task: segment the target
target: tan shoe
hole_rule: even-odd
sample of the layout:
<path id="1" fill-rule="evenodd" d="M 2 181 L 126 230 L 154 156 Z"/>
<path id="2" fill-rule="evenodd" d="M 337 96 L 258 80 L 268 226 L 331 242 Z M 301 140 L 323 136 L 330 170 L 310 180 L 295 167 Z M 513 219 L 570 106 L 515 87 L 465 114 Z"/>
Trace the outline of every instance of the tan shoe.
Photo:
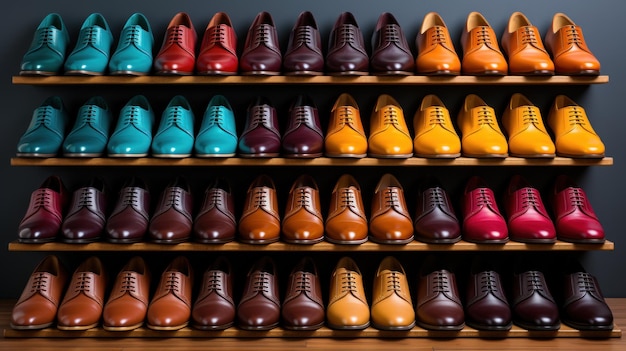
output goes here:
<path id="1" fill-rule="evenodd" d="M 592 127 L 584 109 L 565 95 L 559 95 L 555 99 L 550 110 L 548 118 L 548 123 L 555 137 L 556 150 L 557 156 L 577 158 L 602 158 L 605 154 L 605 147 L 603 143 Z"/>
<path id="2" fill-rule="evenodd" d="M 280 221 L 276 191 L 274 183 L 267 175 L 260 175 L 249 186 L 243 212 L 239 224 L 239 241 L 250 244 L 267 244 L 278 241 L 280 237 Z"/>
<path id="3" fill-rule="evenodd" d="M 415 325 L 415 312 L 413 307 L 407 280 L 405 272 L 400 262 L 391 256 L 387 256 L 380 264 L 374 278 L 371 317 L 373 327 L 384 330 L 411 330 Z"/>
<path id="4" fill-rule="evenodd" d="M 327 324 L 330 329 L 350 330 L 366 329 L 369 325 L 370 319 L 370 310 L 365 296 L 361 272 L 355 262 L 350 257 L 343 257 L 338 262 L 332 274 L 330 284 L 329 302 L 326 312 Z"/>
<path id="5" fill-rule="evenodd" d="M 555 69 L 552 61 L 542 42 L 538 29 L 532 25 L 526 16 L 520 12 L 514 12 L 510 17 L 506 28 L 502 37 L 502 48 L 508 57 L 509 73 L 512 75 L 553 75 Z"/>
<path id="6" fill-rule="evenodd" d="M 318 186 L 313 178 L 307 175 L 302 175 L 293 183 L 287 199 L 287 204 L 284 217 L 282 223 L 282 237 L 285 242 L 300 244 L 313 244 L 322 241 L 324 237 L 324 223 L 322 217 Z"/>
<path id="7" fill-rule="evenodd" d="M 386 244 L 406 244 L 414 240 L 413 232 L 414 230 L 412 220 L 408 211 L 404 195 L 403 187 L 397 179 L 391 174 L 384 174 L 376 186 L 371 206 L 371 214 L 369 226 L 370 235 L 370 239 L 375 242 Z"/>
<path id="8" fill-rule="evenodd" d="M 358 105 L 352 96 L 346 93 L 342 93 L 336 101 L 332 109 L 325 140 L 325 155 L 328 157 L 343 157 L 362 158 L 367 155 L 367 138 L 364 131 L 360 115 L 360 111 Z"/>
<path id="9" fill-rule="evenodd" d="M 335 186 L 331 195 L 331 200 L 328 214 L 325 225 L 326 235 L 326 240 L 333 243 L 342 244 L 360 244 L 368 241 L 368 227 L 367 218 L 365 214 L 362 199 L 360 186 L 352 176 L 345 174 L 340 177 Z"/>
<path id="10" fill-rule="evenodd" d="M 465 99 L 463 107 L 459 112 L 457 122 L 462 135 L 462 154 L 467 157 L 486 158 L 504 158 L 508 156 L 508 147 L 506 139 L 501 131 L 497 121 L 494 109 L 486 104 L 481 98 L 474 94 L 470 94 Z"/>
<path id="11" fill-rule="evenodd" d="M 413 119 L 413 123 L 415 134 L 413 142 L 415 156 L 429 158 L 455 158 L 460 156 L 461 152 L 461 142 L 453 124 L 448 110 L 441 100 L 436 96 L 431 94 L 424 97 L 420 107 L 416 112 Z"/>
<path id="12" fill-rule="evenodd" d="M 465 29 L 462 33 L 461 42 L 463 51 L 462 68 L 463 75 L 506 75 L 508 72 L 508 66 L 506 61 L 498 46 L 497 38 L 493 29 L 481 14 L 477 12 L 471 12 L 467 18 Z"/>
<path id="13" fill-rule="evenodd" d="M 408 158 L 412 156 L 413 147 L 412 140 L 407 127 L 403 111 L 398 102 L 393 98 L 387 94 L 383 94 L 378 97 L 376 105 L 372 113 L 370 121 L 370 134 L 368 140 L 368 152 L 371 157 L 382 158 Z"/>
<path id="14" fill-rule="evenodd" d="M 127 331 L 135 329 L 141 326 L 144 322 L 146 315 L 149 302 L 150 284 L 150 272 L 143 258 L 135 256 L 125 264 L 117 276 L 112 289 L 108 300 L 104 307 L 103 314 L 103 328 L 108 331 Z"/>
<path id="15" fill-rule="evenodd" d="M 459 75 L 461 71 L 461 63 L 455 49 L 447 27 L 440 15 L 435 12 L 430 12 L 424 16 L 421 28 L 416 37 L 416 45 L 418 53 L 416 60 L 416 70 L 418 74 L 431 75 Z"/>
<path id="16" fill-rule="evenodd" d="M 185 256 L 177 256 L 168 266 L 162 274 L 159 284 L 149 305 L 147 313 L 147 327 L 154 330 L 178 330 L 187 326 L 191 314 L 192 296 L 193 271 L 189 261 Z"/>
<path id="17" fill-rule="evenodd" d="M 551 54 L 556 68 L 556 74 L 567 75 L 599 75 L 601 66 L 598 60 L 589 49 L 585 41 L 581 27 L 577 26 L 569 17 L 562 13 L 557 13 L 553 16 L 551 28 L 547 31 L 545 38 L 546 47 Z"/>
<path id="18" fill-rule="evenodd" d="M 543 123 L 540 110 L 522 94 L 516 93 L 511 98 L 509 104 L 502 117 L 502 124 L 508 136 L 508 145 L 510 156 L 529 158 L 539 158 L 543 157 L 550 158 L 555 156 L 555 146 Z"/>

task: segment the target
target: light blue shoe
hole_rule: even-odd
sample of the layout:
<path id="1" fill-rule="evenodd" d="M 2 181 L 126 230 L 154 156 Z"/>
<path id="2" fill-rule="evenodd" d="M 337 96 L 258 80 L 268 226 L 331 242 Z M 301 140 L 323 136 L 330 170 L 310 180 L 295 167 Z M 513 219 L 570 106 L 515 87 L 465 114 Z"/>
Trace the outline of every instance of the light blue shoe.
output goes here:
<path id="1" fill-rule="evenodd" d="M 98 13 L 92 13 L 82 24 L 76 44 L 73 50 L 67 58 L 64 66 L 66 74 L 81 75 L 103 75 L 106 71 L 113 42 L 113 37 L 108 24 L 104 17 Z"/>
<path id="2" fill-rule="evenodd" d="M 238 141 L 237 137 L 234 113 L 232 108 L 227 99 L 221 95 L 216 95 L 210 101 L 205 111 L 200 129 L 196 138 L 194 147 L 196 156 L 201 157 L 230 157 L 235 156 Z"/>
<path id="3" fill-rule="evenodd" d="M 70 40 L 68 31 L 60 15 L 56 13 L 50 13 L 44 18 L 35 31 L 30 47 L 22 59 L 20 75 L 51 75 L 60 74 L 62 70 L 66 55 L 68 44 Z"/>
<path id="4" fill-rule="evenodd" d="M 159 126 L 152 143 L 152 155 L 156 157 L 182 158 L 190 156 L 193 149 L 194 141 L 194 114 L 187 100 L 183 96 L 179 95 L 172 99 L 162 114 Z"/>
<path id="5" fill-rule="evenodd" d="M 116 50 L 109 62 L 109 72 L 113 75 L 147 75 L 152 67 L 154 39 L 150 24 L 145 16 L 140 13 L 134 13 L 127 20 L 121 32 Z"/>
<path id="6" fill-rule="evenodd" d="M 48 97 L 39 107 L 37 107 L 33 112 L 30 124 L 26 131 L 21 137 L 17 146 L 17 157 L 52 157 L 56 156 L 62 144 L 68 120 L 67 112 L 60 97 L 56 96 Z"/>
<path id="7" fill-rule="evenodd" d="M 106 149 L 111 122 L 111 114 L 108 106 L 106 102 L 102 97 L 97 96 L 91 98 L 82 106 L 79 109 L 76 121 L 72 129 L 65 139 L 63 145 L 64 155 L 70 157 L 98 157 L 102 155 Z"/>
<path id="8" fill-rule="evenodd" d="M 109 140 L 107 147 L 108 155 L 112 157 L 145 157 L 149 153 L 152 140 L 152 130 L 155 118 L 153 111 L 147 99 L 142 95 L 137 95 L 128 101 L 125 106 L 121 109 L 116 127 Z"/>

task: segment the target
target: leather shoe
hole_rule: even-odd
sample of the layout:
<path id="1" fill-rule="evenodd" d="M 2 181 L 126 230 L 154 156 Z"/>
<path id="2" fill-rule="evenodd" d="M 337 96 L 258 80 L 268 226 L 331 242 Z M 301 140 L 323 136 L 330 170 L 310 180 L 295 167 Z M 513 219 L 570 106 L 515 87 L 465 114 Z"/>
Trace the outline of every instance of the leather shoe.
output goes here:
<path id="1" fill-rule="evenodd" d="M 377 329 L 384 330 L 411 330 L 415 325 L 415 312 L 413 307 L 407 279 L 404 269 L 398 260 L 391 256 L 387 256 L 380 264 L 374 278 L 372 297 L 371 316 L 372 326 Z"/>
<path id="2" fill-rule="evenodd" d="M 154 39 L 151 27 L 146 17 L 140 13 L 135 13 L 128 18 L 124 25 L 120 35 L 117 47 L 108 64 L 110 74 L 115 75 L 135 75 L 139 76 L 149 74 L 152 67 Z"/>
<path id="3" fill-rule="evenodd" d="M 195 241 L 203 243 L 225 243 L 234 240 L 237 226 L 234 211 L 235 206 L 230 183 L 225 178 L 217 178 L 205 191 L 204 201 L 194 221 L 193 228 L 193 235 Z"/>
<path id="4" fill-rule="evenodd" d="M 462 152 L 465 157 L 488 158 L 504 158 L 508 156 L 508 146 L 507 141 L 500 128 L 497 121 L 494 109 L 486 104 L 480 97 L 474 94 L 466 95 L 463 106 L 459 112 L 457 120 L 462 136 L 461 140 Z"/>
<path id="5" fill-rule="evenodd" d="M 300 175 L 293 184 L 290 190 L 288 198 L 284 217 L 282 223 L 282 239 L 286 242 L 296 244 L 312 244 L 320 242 L 324 239 L 324 224 L 321 212 L 321 206 L 318 186 L 314 179 L 310 176 L 306 175 Z"/>
<path id="6" fill-rule="evenodd" d="M 276 75 L 280 74 L 282 63 L 282 57 L 280 49 L 277 31 L 272 17 L 270 13 L 264 11 L 258 13 L 250 27 L 247 34 L 239 64 L 241 74 L 246 75 Z"/>
<path id="7" fill-rule="evenodd" d="M 149 225 L 149 230 L 150 240 L 157 243 L 174 244 L 186 241 L 190 236 L 192 229 L 192 223 L 193 219 L 192 214 L 193 202 L 191 189 L 187 181 L 182 177 L 177 177 L 170 182 L 162 192 Z"/>
<path id="8" fill-rule="evenodd" d="M 510 17 L 506 28 L 502 37 L 502 48 L 508 57 L 509 71 L 510 75 L 553 75 L 555 69 L 554 64 L 551 59 L 542 42 L 538 29 L 532 25 L 526 16 L 520 12 L 514 12 Z"/>
<path id="9" fill-rule="evenodd" d="M 242 214 L 239 223 L 239 241 L 250 244 L 267 244 L 275 242 L 279 240 L 281 227 L 275 183 L 266 175 L 259 175 L 249 186 Z"/>
<path id="10" fill-rule="evenodd" d="M 113 44 L 113 36 L 109 26 L 105 18 L 100 13 L 92 13 L 86 18 L 81 27 L 75 47 L 65 60 L 64 67 L 66 74 L 83 75 L 103 75 L 107 68 L 110 57 Z"/>
<path id="11" fill-rule="evenodd" d="M 147 232 L 150 216 L 149 212 L 150 208 L 150 192 L 146 184 L 142 179 L 135 177 L 131 177 L 125 182 L 120 190 L 117 201 L 106 223 L 106 235 L 108 241 L 116 243 L 132 243 L 142 241 L 146 232 Z"/>
<path id="12" fill-rule="evenodd" d="M 108 105 L 104 99 L 98 95 L 87 100 L 79 109 L 74 125 L 72 129 L 65 138 L 63 145 L 64 156 L 71 157 L 99 157 L 105 152 L 109 136 L 109 132 L 112 122 L 111 112 Z"/>
<path id="13" fill-rule="evenodd" d="M 418 74 L 431 75 L 459 75 L 461 71 L 461 62 L 455 50 L 452 38 L 445 23 L 439 14 L 435 12 L 429 12 L 424 17 L 421 28 L 416 37 L 416 45 L 418 54 L 416 60 L 416 70 Z"/>
<path id="14" fill-rule="evenodd" d="M 179 12 L 170 21 L 165 32 L 162 45 L 153 62 L 154 69 L 157 74 L 172 75 L 189 75 L 193 74 L 196 60 L 195 49 L 197 38 L 197 34 L 190 18 L 188 14 L 184 12 Z"/>
<path id="15" fill-rule="evenodd" d="M 69 201 L 69 195 L 59 176 L 50 176 L 41 184 L 39 188 L 32 192 L 27 210 L 18 227 L 18 241 L 26 243 L 43 243 L 53 241 L 56 239 L 62 224 L 65 209 Z"/>
<path id="16" fill-rule="evenodd" d="M 324 143 L 326 157 L 343 157 L 362 158 L 367 155 L 367 138 L 361 120 L 359 106 L 350 94 L 342 93 L 338 98 L 332 108 Z"/>
<path id="17" fill-rule="evenodd" d="M 372 38 L 372 53 L 370 63 L 372 73 L 376 75 L 411 75 L 414 71 L 414 59 L 401 27 L 394 16 L 391 13 L 385 12 L 379 16 Z"/>
<path id="18" fill-rule="evenodd" d="M 423 242 L 435 244 L 451 244 L 461 240 L 461 229 L 451 201 L 447 191 L 436 182 L 425 182 L 418 191 L 416 210 L 416 215 L 413 224 L 415 232 L 415 239 Z"/>
<path id="19" fill-rule="evenodd" d="M 218 257 L 207 269 L 204 274 L 200 291 L 194 304 L 191 315 L 193 327 L 203 330 L 222 330 L 228 328 L 233 325 L 235 317 L 235 304 L 233 298 L 233 274 L 230 262 L 225 257 Z"/>
<path id="20" fill-rule="evenodd" d="M 378 98 L 375 106 L 372 112 L 370 122 L 370 132 L 368 140 L 368 153 L 371 157 L 380 158 L 410 158 L 413 154 L 413 142 L 407 126 L 402 108 L 394 98 L 386 94 L 381 94 Z"/>
<path id="21" fill-rule="evenodd" d="M 226 98 L 222 95 L 215 95 L 210 101 L 205 111 L 201 125 L 195 140 L 194 147 L 195 155 L 199 157 L 234 157 L 237 149 L 237 136 L 235 118 L 232 107 Z"/>
<path id="22" fill-rule="evenodd" d="M 430 94 L 424 97 L 419 109 L 415 114 L 413 120 L 415 135 L 413 142 L 415 156 L 429 158 L 455 158 L 460 156 L 461 150 L 461 142 L 450 117 L 449 111 L 440 99 L 435 95 Z"/>
<path id="23" fill-rule="evenodd" d="M 562 13 L 555 13 L 553 17 L 551 26 L 547 32 L 545 38 L 546 47 L 551 54 L 555 65 L 556 74 L 565 75 L 599 75 L 601 66 L 598 60 L 589 49 L 583 35 L 582 28 L 574 23 L 569 17 Z"/>
<path id="24" fill-rule="evenodd" d="M 324 136 L 322 131 L 317 108 L 310 96 L 306 95 L 298 95 L 293 101 L 289 109 L 289 119 L 282 138 L 282 149 L 285 157 L 304 158 L 313 158 L 322 156 L 323 152 Z"/>
<path id="25" fill-rule="evenodd" d="M 511 329 L 512 325 L 512 317 L 510 307 L 504 292 L 500 276 L 496 271 L 487 267 L 479 267 L 474 263 L 467 286 L 466 302 L 465 309 L 466 324 L 471 327 L 479 330 L 498 331 L 506 331 Z"/>
<path id="26" fill-rule="evenodd" d="M 108 188 L 102 179 L 98 177 L 93 177 L 87 186 L 81 187 L 74 191 L 70 205 L 61 228 L 62 234 L 62 240 L 69 243 L 87 243 L 99 240 L 105 226 L 108 197 Z"/>
<path id="27" fill-rule="evenodd" d="M 494 31 L 483 15 L 477 12 L 471 12 L 468 16 L 466 22 L 465 27 L 462 33 L 461 42 L 463 51 L 462 68 L 463 75 L 506 75 L 508 72 L 508 66 L 505 58 L 498 47 L 498 41 Z"/>
<path id="28" fill-rule="evenodd" d="M 317 270 L 314 261 L 310 258 L 304 256 L 292 270 L 290 274 L 286 292 L 281 311 L 281 315 L 283 323 L 283 328 L 291 330 L 316 330 L 323 326 L 325 319 L 325 310 L 322 298 L 321 285 Z"/>
<path id="29" fill-rule="evenodd" d="M 201 75 L 234 75 L 238 73 L 239 60 L 236 53 L 237 45 L 237 37 L 229 16 L 223 12 L 216 12 L 208 24 L 205 30 L 196 64 L 196 72 Z"/>
<path id="30" fill-rule="evenodd" d="M 350 257 L 343 257 L 338 262 L 332 274 L 330 284 L 329 301 L 326 312 L 327 322 L 327 326 L 332 329 L 345 330 L 361 330 L 367 328 L 370 323 L 370 309 L 365 294 L 363 284 L 362 275 L 356 263 Z"/>
<path id="31" fill-rule="evenodd" d="M 605 331 L 613 329 L 613 315 L 603 296 L 598 282 L 596 277 L 587 272 L 581 267 L 574 267 L 578 269 L 572 269 L 562 277 L 563 286 L 561 312 L 561 319 L 563 323 L 573 328 L 580 330 Z"/>
<path id="32" fill-rule="evenodd" d="M 554 225 L 545 208 L 539 191 L 533 187 L 520 175 L 516 175 L 511 178 L 504 197 L 505 211 L 508 217 L 507 221 L 509 233 L 511 240 L 528 243 L 554 243 L 556 240 L 556 231 Z"/>
<path id="33" fill-rule="evenodd" d="M 242 297 L 237 308 L 237 318 L 239 328 L 246 330 L 268 330 L 272 329 L 278 325 L 280 318 L 280 311 L 281 307 L 278 286 L 278 278 L 275 263 L 271 258 L 265 256 L 258 260 L 250 269 L 247 275 Z"/>
<path id="34" fill-rule="evenodd" d="M 247 110 L 247 117 L 244 129 L 239 139 L 238 144 L 239 155 L 242 157 L 276 157 L 280 155 L 281 141 L 277 112 L 275 108 L 267 98 L 263 97 L 257 97 L 249 106 Z"/>
<path id="35" fill-rule="evenodd" d="M 148 100 L 142 95 L 137 95 L 129 100 L 120 111 L 115 129 L 108 141 L 107 148 L 108 156 L 113 157 L 145 157 L 148 155 L 152 141 L 152 132 L 155 121 L 154 113 Z"/>
<path id="36" fill-rule="evenodd" d="M 555 99 L 550 110 L 548 118 L 548 123 L 554 135 L 556 147 L 557 156 L 577 158 L 602 158 L 605 154 L 605 145 L 594 130 L 588 118 L 584 108 L 579 105 L 565 95 L 558 95 Z"/>
<path id="37" fill-rule="evenodd" d="M 52 157 L 56 156 L 62 144 L 68 122 L 68 116 L 62 100 L 57 96 L 51 96 L 45 100 L 42 104 L 33 111 L 32 117 L 28 128 L 20 138 L 17 145 L 17 157 Z"/>
<path id="38" fill-rule="evenodd" d="M 329 36 L 329 48 L 326 57 L 326 69 L 329 75 L 367 75 L 369 72 L 369 58 L 365 48 L 363 36 L 361 31 L 352 13 L 343 11 L 337 19 Z"/>
<path id="39" fill-rule="evenodd" d="M 147 327 L 154 330 L 163 330 L 168 331 L 181 329 L 187 326 L 191 313 L 193 278 L 193 270 L 188 259 L 183 256 L 178 256 L 173 260 L 164 271 L 147 310 Z"/>
<path id="40" fill-rule="evenodd" d="M 35 31 L 29 48 L 22 58 L 20 69 L 20 75 L 41 75 L 46 76 L 55 75 L 61 73 L 65 59 L 68 45 L 70 41 L 69 33 L 60 15 L 56 13 L 48 13 L 40 23 Z"/>
<path id="41" fill-rule="evenodd" d="M 284 56 L 283 64 L 283 68 L 286 75 L 309 75 L 311 76 L 322 75 L 324 70 L 324 59 L 321 46 L 322 42 L 316 21 L 312 13 L 308 11 L 303 11 L 298 17 L 290 34 L 287 49 Z"/>
<path id="42" fill-rule="evenodd" d="M 425 266 L 419 276 L 418 283 L 416 314 L 416 321 L 417 325 L 427 330 L 446 331 L 458 331 L 463 329 L 465 324 L 465 317 L 462 303 L 459 294 L 455 274 L 449 270 L 441 268 L 428 270 Z"/>
<path id="43" fill-rule="evenodd" d="M 183 158 L 191 156 L 194 144 L 194 115 L 190 105 L 186 98 L 179 94 L 171 99 L 162 114 L 158 129 L 152 141 L 151 150 L 154 157 L 174 158 Z"/>
<path id="44" fill-rule="evenodd" d="M 371 214 L 369 224 L 369 232 L 370 240 L 378 243 L 387 244 L 406 244 L 413 241 L 413 224 L 406 203 L 404 195 L 404 189 L 398 180 L 392 175 L 388 173 L 381 177 L 375 189 L 371 204 Z"/>
<path id="45" fill-rule="evenodd" d="M 479 243 L 502 244 L 508 242 L 508 228 L 505 220 L 500 213 L 496 202 L 494 193 L 480 177 L 475 176 L 470 178 L 466 185 L 464 193 L 463 210 L 463 239 L 470 242 Z"/>
<path id="46" fill-rule="evenodd" d="M 364 209 L 361 193 L 361 188 L 357 181 L 350 175 L 345 174 L 340 177 L 332 191 L 330 203 L 325 225 L 326 235 L 326 240 L 332 243 L 339 244 L 360 244 L 368 241 L 368 224 Z"/>
<path id="47" fill-rule="evenodd" d="M 541 111 L 523 95 L 518 92 L 512 95 L 509 103 L 502 116 L 502 125 L 508 136 L 508 147 L 510 156 L 530 158 L 551 158 L 555 156 L 555 146 L 544 125 L 541 115 Z"/>
<path id="48" fill-rule="evenodd" d="M 605 242 L 605 232 L 586 195 L 585 191 L 566 175 L 559 175 L 555 181 L 551 196 L 557 236 L 559 240 L 576 243 L 599 244 Z"/>
<path id="49" fill-rule="evenodd" d="M 558 307 L 550 292 L 544 276 L 542 272 L 535 270 L 529 270 L 518 274 L 514 274 L 513 282 L 512 301 L 513 322 L 520 327 L 530 330 L 549 331 L 554 330 L 558 330 L 560 327 Z"/>

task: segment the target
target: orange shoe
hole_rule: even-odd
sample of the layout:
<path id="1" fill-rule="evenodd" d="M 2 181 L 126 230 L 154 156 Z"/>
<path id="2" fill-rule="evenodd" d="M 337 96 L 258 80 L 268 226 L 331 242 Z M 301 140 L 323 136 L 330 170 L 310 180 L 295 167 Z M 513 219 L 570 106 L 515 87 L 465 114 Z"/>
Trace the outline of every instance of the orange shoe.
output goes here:
<path id="1" fill-rule="evenodd" d="M 413 154 L 413 143 L 405 121 L 403 111 L 396 100 L 387 94 L 381 94 L 378 99 L 370 120 L 370 135 L 368 139 L 369 150 L 368 152 L 371 157 L 380 158 L 410 158 Z"/>
<path id="2" fill-rule="evenodd" d="M 551 28 L 547 31 L 545 39 L 546 47 L 551 54 L 555 65 L 557 74 L 566 75 L 599 75 L 600 71 L 600 63 L 588 48 L 583 35 L 581 27 L 577 26 L 569 17 L 562 13 L 556 13 L 553 17 Z"/>
<path id="3" fill-rule="evenodd" d="M 498 46 L 497 38 L 493 29 L 482 15 L 477 12 L 472 12 L 467 16 L 466 26 L 462 34 L 461 42 L 463 50 L 462 69 L 463 74 L 468 75 L 506 75 L 508 72 L 508 66 L 506 61 Z"/>
<path id="4" fill-rule="evenodd" d="M 364 209 L 362 198 L 360 184 L 350 175 L 344 174 L 338 180 L 331 194 L 331 199 L 325 225 L 326 240 L 332 243 L 339 244 L 360 244 L 368 241 L 368 224 Z"/>
<path id="5" fill-rule="evenodd" d="M 332 109 L 325 140 L 325 155 L 328 157 L 343 157 L 362 158 L 367 155 L 367 138 L 365 134 L 361 120 L 359 107 L 353 97 L 346 93 L 342 93 L 336 101 Z"/>
<path id="6" fill-rule="evenodd" d="M 542 42 L 538 29 L 532 25 L 525 15 L 520 12 L 514 12 L 510 17 L 506 28 L 502 37 L 502 47 L 508 57 L 509 70 L 509 74 L 514 75 L 553 75 L 555 69 L 552 61 Z"/>
<path id="7" fill-rule="evenodd" d="M 508 147 L 506 139 L 502 133 L 497 122 L 494 109 L 486 104 L 480 97 L 474 94 L 470 94 L 465 99 L 464 104 L 459 113 L 457 122 L 461 131 L 462 137 L 461 142 L 463 155 L 467 157 L 486 158 L 504 158 L 508 156 Z"/>
<path id="8" fill-rule="evenodd" d="M 605 154 L 605 147 L 599 136 L 595 132 L 592 127 L 584 109 L 565 95 L 559 95 L 555 99 L 548 116 L 548 123 L 555 137 L 556 151 L 558 156 L 577 158 L 602 158 Z"/>
<path id="9" fill-rule="evenodd" d="M 508 144 L 510 156 L 529 158 L 540 158 L 542 157 L 551 158 L 555 156 L 555 146 L 543 123 L 540 110 L 522 94 L 516 93 L 511 98 L 509 104 L 502 117 L 502 124 L 508 136 Z"/>
<path id="10" fill-rule="evenodd" d="M 418 53 L 416 60 L 416 70 L 418 74 L 429 75 L 459 75 L 461 70 L 461 62 L 454 48 L 448 29 L 440 15 L 435 12 L 430 12 L 424 16 L 421 28 L 416 38 L 416 45 Z"/>
<path id="11" fill-rule="evenodd" d="M 455 158 L 460 156 L 461 148 L 461 142 L 451 120 L 448 110 L 440 99 L 436 96 L 431 94 L 424 97 L 419 110 L 414 115 L 413 123 L 415 134 L 414 143 L 414 153 L 417 157 L 434 158 Z"/>

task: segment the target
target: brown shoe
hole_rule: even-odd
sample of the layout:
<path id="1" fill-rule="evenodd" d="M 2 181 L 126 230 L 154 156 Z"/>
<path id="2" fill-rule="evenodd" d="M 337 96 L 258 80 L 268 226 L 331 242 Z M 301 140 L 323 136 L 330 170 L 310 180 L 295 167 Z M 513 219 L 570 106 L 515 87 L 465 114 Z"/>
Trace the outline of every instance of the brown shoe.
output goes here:
<path id="1" fill-rule="evenodd" d="M 542 42 L 538 29 L 532 25 L 526 16 L 520 12 L 514 12 L 510 17 L 508 23 L 501 40 L 503 49 L 508 56 L 509 72 L 512 75 L 554 75 L 554 64 L 551 59 Z"/>
<path id="2" fill-rule="evenodd" d="M 552 24 L 545 37 L 545 43 L 548 50 L 551 54 L 555 65 L 556 74 L 565 75 L 599 75 L 601 66 L 598 60 L 589 49 L 584 38 L 581 27 L 576 25 L 569 17 L 562 13 L 556 13 L 553 17 Z"/>
<path id="3" fill-rule="evenodd" d="M 423 184 L 418 191 L 415 220 L 414 221 L 415 239 L 424 242 L 434 244 L 451 244 L 461 240 L 461 229 L 449 196 L 445 189 L 439 185 L 437 181 L 431 181 Z"/>
<path id="4" fill-rule="evenodd" d="M 293 184 L 287 199 L 287 204 L 284 217 L 282 223 L 282 237 L 285 242 L 297 244 L 313 244 L 322 241 L 324 237 L 324 224 L 321 212 L 321 208 L 318 185 L 311 176 L 305 175 L 300 175 Z"/>
<path id="5" fill-rule="evenodd" d="M 280 303 L 276 267 L 274 261 L 270 258 L 266 256 L 256 262 L 251 268 L 247 275 L 246 281 L 243 294 L 238 306 L 237 311 L 238 324 L 239 328 L 247 330 L 268 330 L 272 329 L 278 325 L 280 317 Z"/>
<path id="6" fill-rule="evenodd" d="M 232 326 L 235 318 L 235 304 L 232 295 L 233 284 L 232 269 L 230 262 L 225 257 L 218 257 L 205 272 L 199 294 L 193 306 L 192 315 L 193 326 L 198 329 L 205 330 L 222 330 Z"/>
<path id="7" fill-rule="evenodd" d="M 506 60 L 500 50 L 495 32 L 484 17 L 479 12 L 472 12 L 467 16 L 466 26 L 462 33 L 461 42 L 463 50 L 462 69 L 463 74 L 468 75 L 506 75 L 508 72 L 508 66 Z"/>
<path id="8" fill-rule="evenodd" d="M 151 241 L 158 243 L 171 244 L 176 244 L 188 240 L 191 234 L 192 226 L 192 211 L 193 203 L 191 190 L 186 180 L 182 177 L 177 177 L 163 190 L 149 226 L 149 233 Z"/>
<path id="9" fill-rule="evenodd" d="M 110 331 L 127 331 L 135 329 L 139 327 L 143 324 L 147 311 L 149 301 L 150 285 L 150 272 L 143 258 L 135 256 L 122 268 L 115 281 L 108 300 L 104 307 L 103 314 L 103 329 Z"/>
<path id="10" fill-rule="evenodd" d="M 283 68 L 286 75 L 294 75 L 313 76 L 322 75 L 324 70 L 324 58 L 321 47 L 322 43 L 320 33 L 315 19 L 312 13 L 308 11 L 305 11 L 300 13 L 291 31 L 283 62 Z"/>
<path id="11" fill-rule="evenodd" d="M 411 330 L 415 325 L 415 311 L 413 307 L 406 274 L 402 266 L 398 260 L 391 256 L 387 256 L 380 264 L 374 278 L 371 317 L 373 327 L 383 330 Z"/>
<path id="12" fill-rule="evenodd" d="M 401 27 L 395 17 L 390 12 L 384 12 L 379 16 L 372 39 L 373 47 L 370 62 L 370 66 L 373 74 L 378 75 L 412 75 L 414 71 L 414 59 Z"/>
<path id="13" fill-rule="evenodd" d="M 168 266 L 162 274 L 159 284 L 149 305 L 147 313 L 147 327 L 154 330 L 178 330 L 187 326 L 191 313 L 193 274 L 192 268 L 187 258 L 183 256 L 177 256 Z"/>
<path id="14" fill-rule="evenodd" d="M 360 244 L 368 241 L 368 224 L 363 205 L 360 186 L 354 178 L 350 175 L 345 174 L 340 177 L 335 186 L 331 195 L 331 200 L 328 214 L 325 225 L 326 235 L 326 240 L 332 243 L 341 244 Z"/>
<path id="15" fill-rule="evenodd" d="M 329 37 L 329 45 L 325 63 L 326 65 L 326 70 L 329 75 L 367 75 L 369 72 L 369 58 L 365 48 L 363 35 L 353 14 L 349 12 L 344 12 L 337 18 Z"/>
<path id="16" fill-rule="evenodd" d="M 464 312 L 462 303 L 460 298 L 456 281 L 455 274 L 445 269 L 434 269 L 420 273 L 418 282 L 417 303 L 416 309 L 417 323 L 420 327 L 429 330 L 448 330 L 456 331 L 464 329 Z"/>
<path id="17" fill-rule="evenodd" d="M 318 329 L 324 324 L 325 316 L 324 304 L 322 299 L 321 284 L 314 261 L 311 258 L 305 257 L 293 268 L 290 275 L 286 293 L 281 312 L 284 328 L 292 330 L 314 330 Z"/>
<path id="18" fill-rule="evenodd" d="M 461 71 L 461 62 L 456 52 L 446 24 L 438 13 L 430 12 L 424 16 L 421 28 L 416 37 L 416 45 L 418 53 L 416 60 L 416 70 L 418 74 L 431 75 L 459 75 Z"/>
<path id="19" fill-rule="evenodd" d="M 274 183 L 267 175 L 260 175 L 249 186 L 243 212 L 239 224 L 239 241 L 250 244 L 267 244 L 278 241 L 280 237 L 280 221 L 276 190 Z"/>
<path id="20" fill-rule="evenodd" d="M 205 194 L 204 202 L 200 210 L 195 219 L 193 227 L 193 234 L 195 241 L 202 243 L 225 243 L 234 240 L 237 226 L 234 211 L 234 202 L 231 187 L 229 183 L 226 179 L 221 178 L 215 180 L 215 182 L 206 189 Z"/>
<path id="21" fill-rule="evenodd" d="M 369 224 L 370 240 L 378 243 L 387 244 L 406 244 L 413 241 L 413 224 L 406 205 L 403 188 L 399 181 L 392 174 L 386 174 L 382 176 L 375 189 L 371 207 L 371 215 Z"/>
<path id="22" fill-rule="evenodd" d="M 367 140 L 362 123 L 358 104 L 350 94 L 343 93 L 337 99 L 331 111 L 331 115 L 325 139 L 325 155 L 328 157 L 341 157 L 362 158 L 367 155 Z"/>
<path id="23" fill-rule="evenodd" d="M 350 257 L 343 257 L 338 262 L 332 274 L 330 285 L 329 301 L 326 312 L 327 314 L 327 324 L 329 328 L 343 330 L 359 330 L 367 328 L 370 322 L 370 311 L 364 290 L 361 272 L 355 262 Z"/>
<path id="24" fill-rule="evenodd" d="M 282 58 L 277 31 L 272 17 L 270 13 L 264 11 L 257 14 L 248 31 L 244 45 L 244 48 L 239 61 L 239 68 L 242 75 L 276 75 L 280 74 L 282 63 Z"/>

